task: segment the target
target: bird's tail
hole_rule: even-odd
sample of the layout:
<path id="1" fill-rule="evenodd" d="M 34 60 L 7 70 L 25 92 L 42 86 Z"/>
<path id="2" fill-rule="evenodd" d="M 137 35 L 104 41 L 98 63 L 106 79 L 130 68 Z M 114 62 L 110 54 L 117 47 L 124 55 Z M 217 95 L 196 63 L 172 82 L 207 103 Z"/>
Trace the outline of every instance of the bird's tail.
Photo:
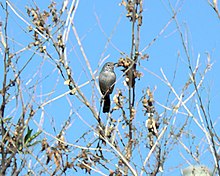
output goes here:
<path id="1" fill-rule="evenodd" d="M 110 95 L 106 95 L 104 98 L 104 104 L 103 109 L 103 113 L 106 113 L 107 111 L 107 114 L 110 110 Z"/>

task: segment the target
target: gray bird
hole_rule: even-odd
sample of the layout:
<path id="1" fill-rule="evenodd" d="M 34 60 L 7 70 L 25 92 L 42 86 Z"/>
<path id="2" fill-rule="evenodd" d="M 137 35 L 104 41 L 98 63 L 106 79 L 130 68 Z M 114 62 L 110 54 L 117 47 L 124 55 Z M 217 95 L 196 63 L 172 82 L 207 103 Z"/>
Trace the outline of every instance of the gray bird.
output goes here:
<path id="1" fill-rule="evenodd" d="M 109 112 L 110 110 L 110 95 L 112 92 L 113 91 L 116 80 L 116 75 L 114 71 L 114 63 L 112 62 L 107 62 L 103 67 L 99 75 L 99 83 L 100 89 L 104 97 L 103 100 L 104 100 L 103 113 Z"/>

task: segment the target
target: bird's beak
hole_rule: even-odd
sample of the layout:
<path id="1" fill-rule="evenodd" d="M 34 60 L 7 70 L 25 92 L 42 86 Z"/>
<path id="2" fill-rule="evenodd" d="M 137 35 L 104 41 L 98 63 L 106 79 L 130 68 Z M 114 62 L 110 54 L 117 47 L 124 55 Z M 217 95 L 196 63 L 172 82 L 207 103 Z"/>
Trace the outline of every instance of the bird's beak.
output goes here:
<path id="1" fill-rule="evenodd" d="M 118 67 L 118 63 L 114 63 L 114 67 Z"/>

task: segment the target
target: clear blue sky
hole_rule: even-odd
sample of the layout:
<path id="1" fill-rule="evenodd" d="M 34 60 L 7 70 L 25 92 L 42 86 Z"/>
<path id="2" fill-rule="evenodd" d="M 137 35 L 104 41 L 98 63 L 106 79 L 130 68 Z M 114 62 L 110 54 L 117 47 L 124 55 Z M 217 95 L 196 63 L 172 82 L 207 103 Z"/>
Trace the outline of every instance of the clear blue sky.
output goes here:
<path id="1" fill-rule="evenodd" d="M 119 5 L 120 1 L 115 1 L 81 0 L 77 9 L 74 21 L 75 26 L 82 43 L 86 55 L 90 62 L 93 72 L 97 70 L 96 77 L 102 66 L 98 65 L 102 59 L 108 56 L 107 61 L 111 61 L 116 62 L 121 56 L 119 50 L 130 56 L 131 42 L 131 24 L 125 16 L 126 12 L 125 8 Z M 220 55 L 220 24 L 217 16 L 206 0 L 199 1 L 176 1 L 172 4 L 175 9 L 180 8 L 177 17 L 181 30 L 188 41 L 189 52 L 194 66 L 198 55 L 200 55 L 200 71 L 202 72 L 207 62 L 207 52 L 211 57 L 212 68 L 208 73 L 205 78 L 204 84 L 201 89 L 205 106 L 210 102 L 210 115 L 216 126 L 219 126 L 219 119 L 220 79 L 219 75 L 220 65 L 219 59 Z M 172 21 L 155 43 L 148 48 L 143 54 L 147 53 L 149 56 L 149 61 L 143 60 L 137 69 L 143 73 L 144 77 L 137 81 L 136 98 L 136 104 L 140 101 L 142 90 L 148 87 L 152 90 L 156 86 L 157 88 L 154 95 L 155 100 L 161 104 L 165 104 L 167 99 L 169 88 L 160 80 L 149 72 L 152 72 L 162 77 L 160 69 L 162 68 L 168 79 L 171 81 L 175 70 L 177 71 L 175 80 L 173 85 L 178 94 L 180 93 L 189 77 L 189 71 L 186 56 L 184 52 L 180 37 L 174 21 Z M 36 99 L 36 107 L 42 102 L 53 98 L 68 91 L 54 64 L 48 58 L 44 58 L 42 54 L 38 53 L 37 54 L 26 69 L 21 76 L 25 90 L 24 97 L 26 102 L 31 100 L 32 95 L 29 92 L 31 86 L 38 85 L 35 93 Z M 83 119 L 91 125 L 97 123 L 85 105 L 83 107 L 76 98 L 68 95 L 46 106 L 44 114 L 39 113 L 31 122 L 35 131 L 40 120 L 44 119 L 42 127 L 46 132 L 56 136 L 60 130 L 70 114 L 70 110 L 72 109 L 81 115 Z M 148 1 L 144 0 L 143 23 L 141 30 L 140 50 L 146 47 L 161 31 L 172 17 L 172 13 L 167 1 Z M 72 30 L 71 29 L 67 47 L 67 54 L 69 63 L 73 71 L 73 76 L 79 85 L 91 80 L 91 76 L 86 65 Z M 27 45 L 31 40 L 31 34 L 25 33 L 27 30 L 27 25 L 10 10 L 8 33 L 10 37 L 11 50 L 17 51 Z M 181 152 L 187 159 L 188 156 L 180 145 L 179 145 L 171 151 L 165 166 L 163 175 L 181 175 L 179 169 L 188 166 L 180 155 Z M 196 135 L 195 145 L 198 145 L 201 156 L 201 163 L 213 168 L 213 159 L 206 145 L 201 142 L 206 137 L 192 120 L 186 128 L 189 133 Z M 72 126 L 67 130 L 66 138 L 69 143 L 73 143 L 79 136 L 83 132 L 89 129 L 81 119 L 75 113 L 71 117 Z M 26 13 L 25 6 L 32 4 L 32 1 L 16 0 L 11 2 L 22 17 L 29 21 Z M 83 91 L 88 100 L 95 100 L 94 105 L 99 109 L 99 100 L 100 96 L 97 90 L 92 94 L 92 88 L 90 84 L 82 88 Z M 137 112 L 135 123 L 143 128 L 146 118 L 143 114 L 141 102 L 137 106 Z M 31 55 L 35 52 L 32 50 L 21 53 L 17 67 L 20 68 Z M 174 116 L 170 123 L 174 123 L 173 119 L 176 118 L 175 126 L 181 125 L 186 117 L 182 115 L 173 115 L 170 111 L 169 114 Z M 50 1 L 43 1 L 39 0 L 35 2 L 41 10 L 46 9 Z M 186 134 L 181 140 L 189 147 L 192 142 L 191 137 Z M 117 88 L 126 89 L 122 83 L 124 79 L 119 79 L 115 87 L 115 93 Z M 46 45 L 52 56 L 58 59 L 51 45 Z M 176 104 L 175 96 L 171 94 L 169 105 Z M 155 105 L 159 114 L 165 110 L 156 103 Z M 143 157 L 145 158 L 149 152 L 142 145 Z M 15 101 L 7 110 L 8 115 L 15 105 Z M 0 12 L 0 20 L 4 22 L 4 14 L 2 10 Z M 118 78 L 122 73 L 118 68 L 116 71 Z M 17 113 L 13 114 L 18 119 L 20 111 L 19 107 Z M 194 104 L 191 100 L 187 105 L 192 108 Z M 113 118 L 118 118 L 119 114 L 115 113 Z M 106 117 L 102 114 L 102 118 L 105 122 Z M 186 94 L 186 98 L 190 93 L 191 89 Z M 106 42 L 110 36 L 111 42 Z M 45 134 L 42 136 L 52 139 Z M 220 134 L 219 128 L 215 129 Z M 0 72 L 1 76 L 3 71 L 1 68 Z M 196 114 L 196 108 L 192 112 Z M 47 95 L 54 91 L 49 97 Z M 62 4 L 57 3 L 58 7 Z M 144 66 L 148 71 L 144 70 Z M 92 95 L 96 97 L 92 99 Z M 195 147 L 191 150 L 195 151 Z"/>

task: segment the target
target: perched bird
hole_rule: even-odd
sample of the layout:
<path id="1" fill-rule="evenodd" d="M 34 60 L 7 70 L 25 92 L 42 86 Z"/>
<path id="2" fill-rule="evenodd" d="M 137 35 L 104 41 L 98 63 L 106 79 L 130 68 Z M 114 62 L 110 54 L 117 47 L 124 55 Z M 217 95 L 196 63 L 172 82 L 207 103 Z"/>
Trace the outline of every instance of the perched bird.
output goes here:
<path id="1" fill-rule="evenodd" d="M 110 110 L 110 95 L 112 92 L 113 91 L 116 80 L 116 75 L 114 71 L 114 63 L 112 62 L 107 62 L 103 67 L 99 75 L 99 83 L 100 89 L 103 95 L 104 104 L 103 109 L 103 113 L 109 112 Z"/>

